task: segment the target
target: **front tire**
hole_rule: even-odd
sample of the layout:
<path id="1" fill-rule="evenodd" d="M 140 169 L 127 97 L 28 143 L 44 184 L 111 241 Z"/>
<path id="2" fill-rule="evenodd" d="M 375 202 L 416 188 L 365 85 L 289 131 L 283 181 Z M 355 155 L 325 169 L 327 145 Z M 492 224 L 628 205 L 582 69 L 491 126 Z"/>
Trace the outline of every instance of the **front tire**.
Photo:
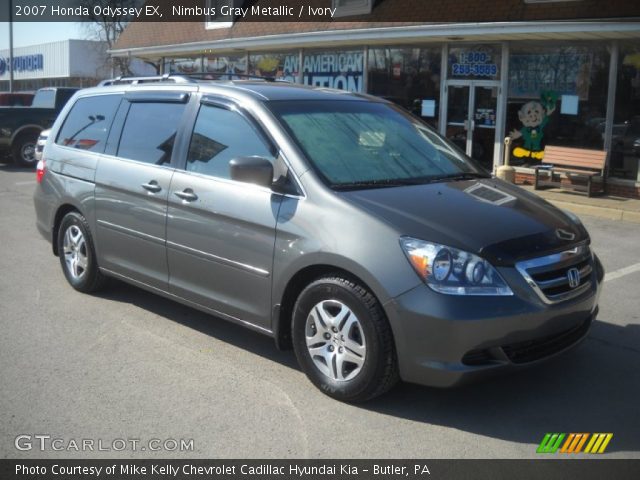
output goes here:
<path id="1" fill-rule="evenodd" d="M 342 276 L 327 276 L 314 281 L 302 291 L 294 307 L 292 331 L 293 345 L 299 364 L 312 383 L 326 394 L 338 400 L 355 403 L 369 400 L 388 391 L 398 381 L 398 370 L 393 338 L 387 319 L 376 297 L 363 286 Z"/>
<path id="2" fill-rule="evenodd" d="M 105 284 L 105 278 L 99 270 L 92 238 L 88 224 L 85 218 L 79 212 L 70 212 L 62 219 L 58 233 L 58 253 L 63 272 L 67 280 L 72 287 L 80 292 L 87 293 L 99 290 Z"/>

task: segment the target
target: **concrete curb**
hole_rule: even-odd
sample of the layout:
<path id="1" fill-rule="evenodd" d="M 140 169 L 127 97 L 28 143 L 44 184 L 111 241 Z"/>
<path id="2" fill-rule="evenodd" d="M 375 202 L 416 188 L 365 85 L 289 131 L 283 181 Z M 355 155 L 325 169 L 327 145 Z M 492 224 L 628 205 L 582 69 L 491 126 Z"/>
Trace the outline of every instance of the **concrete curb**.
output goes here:
<path id="1" fill-rule="evenodd" d="M 546 200 L 559 208 L 568 210 L 578 215 L 588 215 L 613 220 L 623 221 L 635 223 L 640 223 L 640 212 L 629 211 L 604 207 L 580 204 L 569 202 L 554 200 L 547 198 Z"/>

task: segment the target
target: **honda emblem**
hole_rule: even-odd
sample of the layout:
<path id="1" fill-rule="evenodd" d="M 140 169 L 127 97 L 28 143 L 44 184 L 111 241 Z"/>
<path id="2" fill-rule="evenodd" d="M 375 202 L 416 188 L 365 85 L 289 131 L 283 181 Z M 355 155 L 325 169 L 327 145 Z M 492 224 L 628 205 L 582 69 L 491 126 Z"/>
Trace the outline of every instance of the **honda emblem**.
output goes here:
<path id="1" fill-rule="evenodd" d="M 569 284 L 569 286 L 573 289 L 579 286 L 581 277 L 580 272 L 577 268 L 570 268 L 567 272 L 567 277 Z"/>

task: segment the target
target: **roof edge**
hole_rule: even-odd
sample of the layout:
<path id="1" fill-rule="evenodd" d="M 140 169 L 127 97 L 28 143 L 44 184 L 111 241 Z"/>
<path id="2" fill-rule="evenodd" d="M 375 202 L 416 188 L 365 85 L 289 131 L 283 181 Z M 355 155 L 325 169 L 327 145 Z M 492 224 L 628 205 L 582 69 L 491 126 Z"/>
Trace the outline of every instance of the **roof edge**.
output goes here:
<path id="1" fill-rule="evenodd" d="M 506 39 L 511 35 L 533 33 L 604 33 L 637 32 L 640 37 L 640 21 L 610 21 L 588 20 L 589 21 L 503 22 L 469 23 L 457 24 L 427 24 L 391 27 L 380 27 L 294 33 L 248 37 L 231 38 L 174 44 L 116 49 L 112 49 L 108 51 L 113 57 L 134 55 L 139 56 L 159 54 L 178 54 L 203 49 L 231 50 L 236 49 L 264 49 L 276 47 L 280 49 L 330 45 L 334 43 L 354 43 L 372 41 L 380 42 L 392 40 L 397 41 L 410 40 L 417 36 L 427 40 L 440 40 L 455 36 L 471 37 L 488 34 L 502 36 Z"/>

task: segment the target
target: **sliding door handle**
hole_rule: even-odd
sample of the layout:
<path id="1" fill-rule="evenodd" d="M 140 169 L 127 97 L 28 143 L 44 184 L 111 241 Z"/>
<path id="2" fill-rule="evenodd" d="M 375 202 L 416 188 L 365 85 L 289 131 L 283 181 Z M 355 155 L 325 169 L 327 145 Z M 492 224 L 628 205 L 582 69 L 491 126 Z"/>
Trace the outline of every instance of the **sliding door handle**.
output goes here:
<path id="1" fill-rule="evenodd" d="M 196 200 L 197 200 L 198 196 L 194 193 L 192 189 L 188 188 L 186 190 L 174 192 L 175 195 L 181 199 L 185 201 L 190 202 Z"/>
<path id="2" fill-rule="evenodd" d="M 141 187 L 150 192 L 155 193 L 156 193 L 162 190 L 161 186 L 160 186 L 156 180 L 152 180 L 147 183 L 141 184 Z"/>

